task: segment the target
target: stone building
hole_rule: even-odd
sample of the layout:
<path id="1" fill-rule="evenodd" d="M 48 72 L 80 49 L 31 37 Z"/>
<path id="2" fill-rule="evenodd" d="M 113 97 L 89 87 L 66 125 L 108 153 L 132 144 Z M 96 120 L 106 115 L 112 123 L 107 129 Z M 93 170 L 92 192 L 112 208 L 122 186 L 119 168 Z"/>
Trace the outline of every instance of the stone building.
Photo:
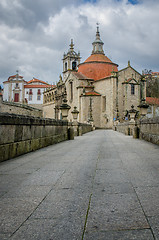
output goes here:
<path id="1" fill-rule="evenodd" d="M 118 119 L 122 121 L 127 117 L 127 113 L 131 108 L 132 104 L 136 110 L 139 103 L 140 105 L 141 99 L 146 99 L 146 87 L 145 82 L 142 78 L 141 74 L 136 71 L 130 64 L 128 60 L 128 66 L 118 72 L 118 65 L 110 60 L 104 53 L 103 46 L 104 44 L 100 37 L 99 27 L 97 26 L 96 36 L 95 40 L 92 44 L 93 48 L 91 55 L 82 63 L 80 63 L 80 54 L 74 51 L 74 47 L 73 40 L 71 40 L 70 48 L 67 53 L 63 57 L 63 80 L 61 76 L 57 85 L 54 89 L 44 92 L 44 98 L 43 111 L 45 117 L 60 118 L 60 106 L 64 97 L 67 97 L 67 103 L 71 108 L 68 116 L 68 120 L 72 121 L 72 110 L 76 107 L 79 112 L 78 119 L 79 122 L 93 122 L 96 127 L 103 128 L 112 128 L 114 121 Z"/>

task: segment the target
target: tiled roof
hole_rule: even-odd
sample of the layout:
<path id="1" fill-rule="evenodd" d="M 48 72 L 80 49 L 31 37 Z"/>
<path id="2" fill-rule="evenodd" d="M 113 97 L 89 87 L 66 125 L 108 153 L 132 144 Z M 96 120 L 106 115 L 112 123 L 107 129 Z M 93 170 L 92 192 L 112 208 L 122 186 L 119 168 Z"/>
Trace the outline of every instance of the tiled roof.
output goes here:
<path id="1" fill-rule="evenodd" d="M 34 78 L 32 80 L 28 81 L 28 84 L 36 82 L 45 84 L 46 85 L 50 85 L 44 81 Z"/>
<path id="2" fill-rule="evenodd" d="M 92 54 L 91 56 L 87 58 L 85 62 L 80 64 L 78 70 L 78 72 L 83 74 L 87 77 L 94 79 L 96 81 L 100 79 L 103 79 L 107 77 L 108 76 L 110 76 L 112 71 L 118 72 L 118 65 L 114 63 L 107 57 L 103 54 Z"/>
<path id="3" fill-rule="evenodd" d="M 56 86 L 54 85 L 37 85 L 39 84 L 33 85 L 28 84 L 23 86 L 25 87 L 23 88 L 51 88 Z"/>
<path id="4" fill-rule="evenodd" d="M 159 98 L 147 97 L 146 98 L 146 102 L 151 105 L 158 105 L 159 107 Z"/>
<path id="5" fill-rule="evenodd" d="M 103 62 L 112 63 L 112 62 L 108 57 L 103 54 L 92 54 L 91 56 L 86 59 L 84 63 L 89 62 Z"/>
<path id="6" fill-rule="evenodd" d="M 90 78 L 79 72 L 73 72 L 73 74 L 79 78 L 81 80 L 92 80 L 94 79 Z"/>
<path id="7" fill-rule="evenodd" d="M 152 72 L 152 75 L 159 75 L 159 72 Z"/>
<path id="8" fill-rule="evenodd" d="M 85 95 L 88 96 L 100 96 L 102 95 L 94 91 L 90 91 L 92 92 L 86 92 Z"/>
<path id="9" fill-rule="evenodd" d="M 10 76 L 8 79 L 8 81 L 12 79 L 12 78 L 16 78 L 17 76 L 17 75 L 12 75 L 14 76 Z M 18 75 L 18 77 L 19 78 L 23 78 L 23 76 Z"/>

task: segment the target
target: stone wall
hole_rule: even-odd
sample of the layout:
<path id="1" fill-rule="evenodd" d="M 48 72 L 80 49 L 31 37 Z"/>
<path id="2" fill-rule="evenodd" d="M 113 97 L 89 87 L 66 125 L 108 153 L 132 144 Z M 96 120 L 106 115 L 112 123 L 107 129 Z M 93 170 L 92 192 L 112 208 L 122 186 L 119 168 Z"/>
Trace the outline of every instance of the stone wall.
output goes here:
<path id="1" fill-rule="evenodd" d="M 122 133 L 126 135 L 133 135 L 133 131 L 135 126 L 135 123 L 127 122 L 123 122 L 125 123 L 120 123 L 113 127 L 113 130 L 115 130 Z"/>
<path id="2" fill-rule="evenodd" d="M 156 118 L 145 118 L 138 120 L 135 124 L 135 122 L 133 123 L 129 122 L 119 123 L 115 125 L 114 125 L 113 129 L 127 135 L 133 135 L 134 138 L 138 138 L 154 143 L 159 145 L 159 117 L 154 117 Z"/>
<path id="3" fill-rule="evenodd" d="M 10 114 L 6 114 L 0 113 L 0 161 L 2 161 L 33 151 L 49 145 L 57 143 L 68 139 L 68 121 L 62 121 L 58 120 L 58 121 L 52 119 L 36 118 L 30 116 L 26 116 Z"/>
<path id="4" fill-rule="evenodd" d="M 38 117 L 42 117 L 42 110 L 23 104 L 17 103 L 12 102 L 2 101 L 2 99 L 0 99 L 0 112 L 3 113 L 7 113 L 25 115 Z"/>
<path id="5" fill-rule="evenodd" d="M 77 135 L 81 136 L 81 135 L 91 131 L 93 130 L 92 127 L 92 125 L 90 124 L 78 123 L 78 132 L 79 134 Z"/>
<path id="6" fill-rule="evenodd" d="M 159 145 L 159 117 L 154 117 L 156 118 L 147 118 L 139 121 L 138 125 L 139 129 L 139 133 L 140 139 L 144 139 L 145 140 Z"/>
<path id="7" fill-rule="evenodd" d="M 70 139 L 69 136 L 70 128 L 73 129 L 72 123 L 68 123 L 67 121 L 57 120 L 47 118 L 43 118 L 28 116 L 14 114 L 0 113 L 0 161 L 2 161 L 36 150 L 65 140 L 74 139 L 74 135 L 73 131 L 71 131 L 73 135 Z M 84 124 L 78 123 L 77 128 L 77 132 L 78 130 L 80 136 L 83 134 L 88 132 L 92 130 L 92 126 L 89 124 Z"/>

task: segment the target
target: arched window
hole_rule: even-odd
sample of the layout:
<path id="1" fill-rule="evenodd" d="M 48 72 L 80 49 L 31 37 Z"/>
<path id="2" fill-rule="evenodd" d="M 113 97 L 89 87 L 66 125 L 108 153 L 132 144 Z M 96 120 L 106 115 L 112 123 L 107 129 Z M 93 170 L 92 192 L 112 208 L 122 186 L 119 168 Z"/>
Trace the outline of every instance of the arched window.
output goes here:
<path id="1" fill-rule="evenodd" d="M 72 102 L 73 98 L 73 82 L 71 80 L 70 85 L 70 99 Z"/>
<path id="2" fill-rule="evenodd" d="M 67 61 L 65 64 L 65 71 L 67 71 Z"/>
<path id="3" fill-rule="evenodd" d="M 131 95 L 134 95 L 135 93 L 135 85 L 133 84 L 131 84 Z"/>
<path id="4" fill-rule="evenodd" d="M 72 70 L 76 70 L 76 62 L 74 62 L 76 61 L 72 62 Z"/>

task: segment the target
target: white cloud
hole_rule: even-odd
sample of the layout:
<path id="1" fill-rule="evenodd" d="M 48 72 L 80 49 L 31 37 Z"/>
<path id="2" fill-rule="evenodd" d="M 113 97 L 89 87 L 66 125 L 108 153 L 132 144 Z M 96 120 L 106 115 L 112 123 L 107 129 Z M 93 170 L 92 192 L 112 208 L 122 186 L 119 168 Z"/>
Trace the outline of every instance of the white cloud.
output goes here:
<path id="1" fill-rule="evenodd" d="M 127 0 L 120 1 L 114 0 L 105 1 L 101 0 L 94 3 L 87 3 L 72 0 L 68 1 L 66 6 L 66 1 L 54 1 L 48 0 L 44 2 L 40 0 L 37 5 L 31 0 L 26 1 L 12 0 L 4 0 L 0 3 L 3 8 L 3 17 L 0 17 L 0 74 L 0 82 L 4 81 L 18 69 L 25 79 L 30 80 L 33 76 L 49 82 L 55 82 L 62 71 L 62 58 L 64 51 L 67 52 L 70 43 L 70 39 L 73 38 L 75 43 L 75 50 L 80 50 L 83 62 L 91 53 L 92 49 L 91 43 L 95 40 L 96 22 L 100 22 L 100 28 L 101 38 L 104 43 L 105 54 L 118 64 L 121 68 L 126 66 L 128 60 L 130 59 L 133 66 L 139 71 L 146 68 L 158 71 L 159 53 L 158 43 L 159 35 L 158 29 L 159 15 L 159 2 L 155 0 L 151 1 L 143 0 L 136 5 L 128 4 Z M 53 13 L 49 10 L 54 8 Z M 38 14 L 43 12 L 43 16 Z M 6 13 L 11 15 L 7 17 Z"/>

